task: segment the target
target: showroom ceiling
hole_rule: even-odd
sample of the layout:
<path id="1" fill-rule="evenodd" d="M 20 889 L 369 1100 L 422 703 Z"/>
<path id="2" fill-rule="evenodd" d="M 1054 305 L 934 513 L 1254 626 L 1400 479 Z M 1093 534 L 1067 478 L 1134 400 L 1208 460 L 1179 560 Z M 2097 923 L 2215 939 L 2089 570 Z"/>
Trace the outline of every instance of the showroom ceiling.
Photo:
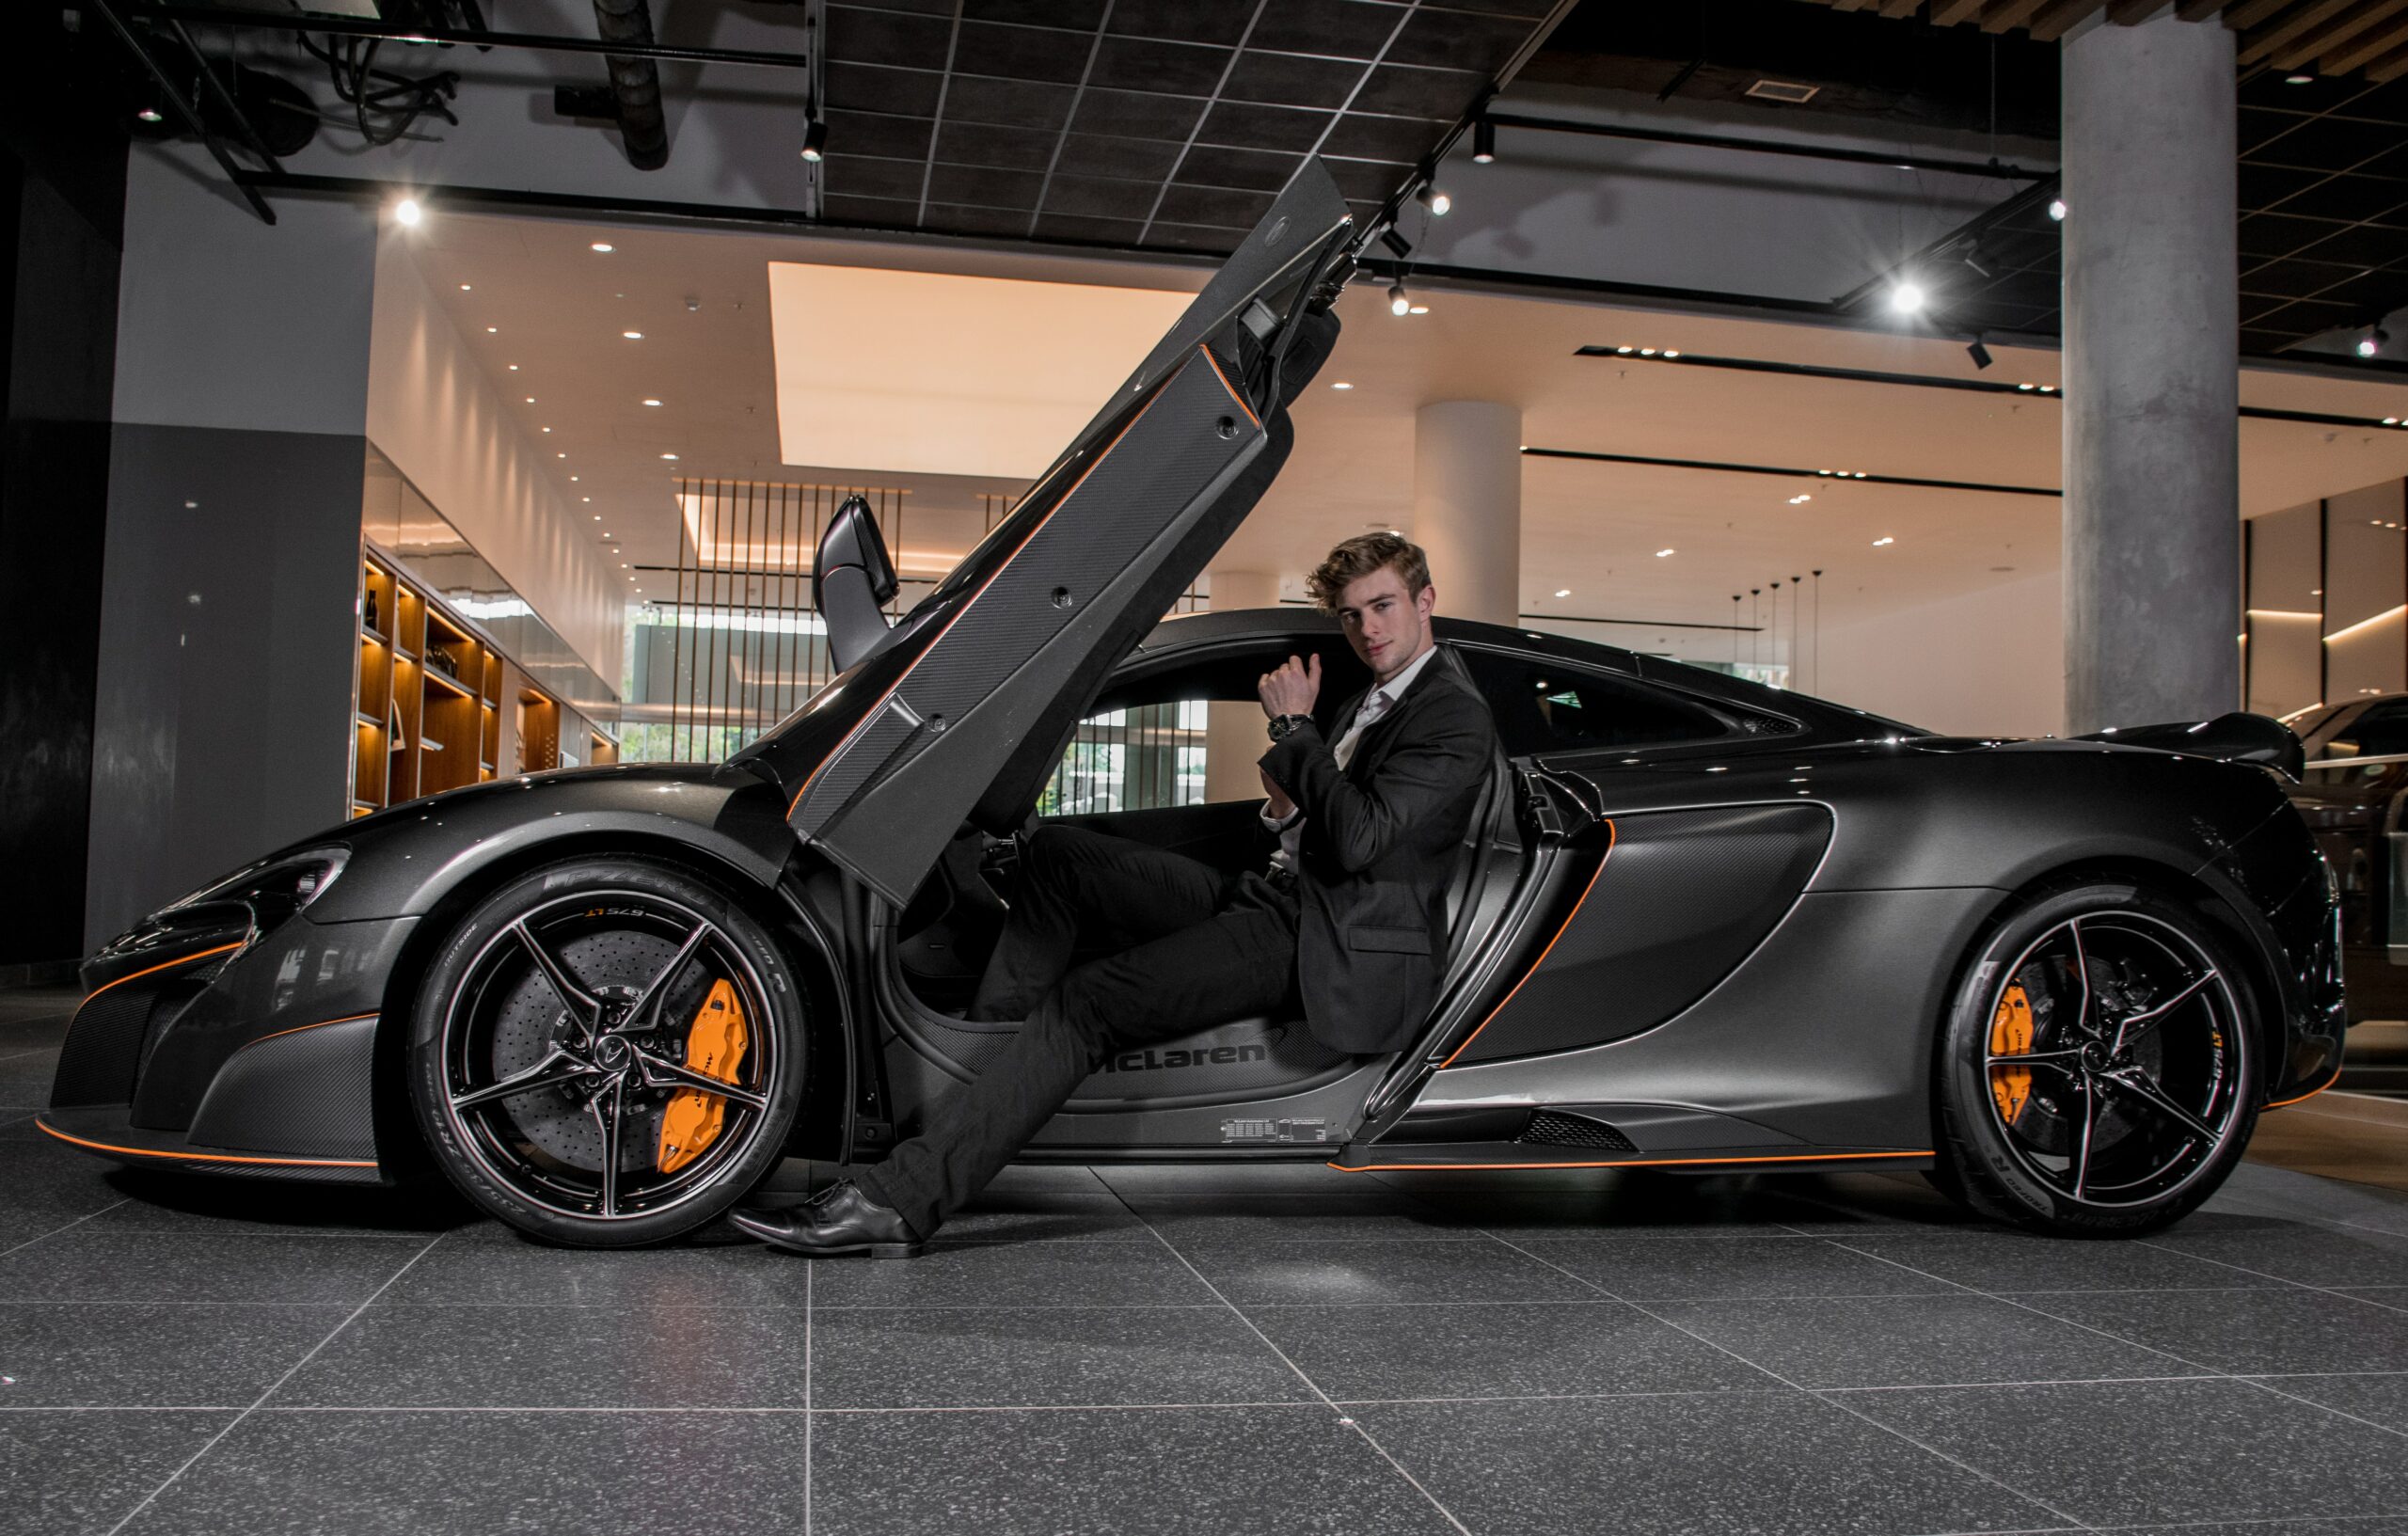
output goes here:
<path id="1" fill-rule="evenodd" d="M 1544 33 L 1570 0 L 1465 0 L 1422 7 L 1335 0 L 866 0 L 829 6 L 826 55 L 829 143 L 820 209 L 831 219 L 889 229 L 1219 252 L 1231 250 L 1307 156 L 1322 155 L 1360 214 L 1373 215 Z"/>

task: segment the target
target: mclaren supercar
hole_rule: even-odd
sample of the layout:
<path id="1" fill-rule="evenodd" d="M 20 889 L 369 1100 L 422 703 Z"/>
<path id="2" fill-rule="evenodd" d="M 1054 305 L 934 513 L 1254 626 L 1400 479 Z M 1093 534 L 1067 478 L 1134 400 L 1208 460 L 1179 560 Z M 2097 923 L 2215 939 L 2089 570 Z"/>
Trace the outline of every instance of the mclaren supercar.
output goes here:
<path id="1" fill-rule="evenodd" d="M 638 766 L 529 775 L 409 802 L 299 843 L 162 910 L 92 956 L 42 1128 L 98 1155 L 221 1174 L 372 1184 L 439 1168 L 479 1207 L 543 1239 L 601 1247 L 665 1241 L 723 1213 L 789 1156 L 868 1162 L 944 1106 L 1013 1025 L 965 1021 L 959 1009 L 1008 898 L 1015 853 L 1082 719 L 1151 705 L 1252 698 L 1255 678 L 1290 653 L 1319 652 L 1332 705 L 1364 681 L 1335 626 L 1293 610 L 1159 618 L 1257 503 L 1291 445 L 1288 406 L 1329 352 L 1355 235 L 1336 187 L 1311 166 L 995 533 L 896 623 L 879 612 L 895 577 L 865 508 L 832 521 L 813 569 L 839 674 L 775 729 L 722 765 Z M 1448 894 L 1443 990 L 1410 1050 L 1365 1058 L 1329 1052 L 1291 1019 L 1253 1018 L 1104 1062 L 1028 1151 L 1034 1158 L 1322 1160 L 1340 1168 L 1918 1169 L 1982 1212 L 2053 1231 L 2135 1231 L 2179 1217 L 2232 1168 L 2262 1107 L 2316 1090 L 2338 1069 L 2342 1011 L 2333 885 L 2285 786 L 2299 743 L 2254 716 L 2067 742 L 1947 739 L 1789 692 L 1553 635 L 1441 621 L 1441 654 L 1491 701 L 1501 745 Z M 1113 811 L 1068 818 L 1233 866 L 1267 854 L 1251 800 Z"/>

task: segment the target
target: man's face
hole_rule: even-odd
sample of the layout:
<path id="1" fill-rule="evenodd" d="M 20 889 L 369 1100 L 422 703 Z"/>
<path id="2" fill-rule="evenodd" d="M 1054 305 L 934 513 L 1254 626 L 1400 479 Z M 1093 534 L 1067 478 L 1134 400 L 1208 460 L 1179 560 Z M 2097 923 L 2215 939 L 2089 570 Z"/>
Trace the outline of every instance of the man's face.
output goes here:
<path id="1" fill-rule="evenodd" d="M 1385 567 L 1351 581 L 1340 595 L 1338 612 L 1345 634 L 1355 654 L 1372 673 L 1375 684 L 1385 682 L 1418 657 L 1431 644 L 1430 617 L 1434 608 L 1434 587 L 1424 587 L 1418 594 L 1408 594 L 1402 578 L 1392 567 Z"/>

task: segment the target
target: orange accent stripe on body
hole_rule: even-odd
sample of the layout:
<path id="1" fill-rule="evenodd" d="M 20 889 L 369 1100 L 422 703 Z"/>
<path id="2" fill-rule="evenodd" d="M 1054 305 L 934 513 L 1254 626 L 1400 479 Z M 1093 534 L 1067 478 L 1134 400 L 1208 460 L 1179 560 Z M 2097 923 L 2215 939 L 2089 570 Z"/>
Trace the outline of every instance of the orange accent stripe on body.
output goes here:
<path id="1" fill-rule="evenodd" d="M 1540 955 L 1508 993 L 1439 1066 L 1440 1070 L 1450 1065 L 1504 1009 L 1542 965 L 1575 920 L 1609 860 L 1617 834 L 1614 823 L 1609 819 L 1604 823 L 1607 830 L 1608 844 L 1596 868 L 1575 906 Z"/>
<path id="2" fill-rule="evenodd" d="M 1823 1153 L 1710 1158 L 1630 1159 L 1597 1162 L 1414 1164 L 1347 1165 L 1332 1163 L 1324 1165 L 1339 1171 L 1472 1171 L 1486 1169 L 1509 1170 L 1682 1165 L 1701 1165 L 1918 1158 L 1934 1156 L 1931 1150 L 1901 1150 L 1874 1152 Z"/>
<path id="3" fill-rule="evenodd" d="M 184 1152 L 119 1146 L 71 1135 L 37 1117 L 36 1128 L 63 1142 L 118 1156 L 153 1158 L 178 1162 L 314 1167 L 377 1167 L 375 1160 L 338 1160 L 286 1158 L 213 1153 L 198 1151 Z"/>
<path id="4" fill-rule="evenodd" d="M 212 956 L 241 948 L 244 941 L 238 941 L 148 967 L 104 984 L 86 996 L 79 1005 L 79 1008 L 104 991 L 114 987 L 159 971 L 194 962 Z"/>
<path id="5" fill-rule="evenodd" d="M 2289 1099 L 2269 1102 L 2261 1106 L 2261 1112 L 2298 1103 L 2314 1097 L 2334 1086 L 2341 1073 L 2342 1069 L 2337 1067 L 2333 1075 L 2317 1087 Z"/>
<path id="6" fill-rule="evenodd" d="M 246 1050 L 271 1039 L 293 1034 L 341 1023 L 380 1017 L 375 1011 L 348 1016 L 293 1026 L 256 1037 L 238 1049 Z"/>
<path id="7" fill-rule="evenodd" d="M 1064 508 L 1161 397 L 1164 386 L 1158 386 L 1154 392 L 1038 521 L 1012 549 L 995 570 L 946 622 L 943 627 L 896 678 L 842 742 L 811 770 L 790 801 L 786 816 L 791 818 L 804 795 L 825 768 L 842 756 L 867 727 L 873 722 L 917 666 L 941 644 L 946 633 L 961 619 L 1052 518 Z M 1212 362 L 1216 377 L 1252 420 L 1252 411 L 1221 372 L 1217 361 Z M 1198 349 L 1211 361 L 1210 348 L 1199 345 Z"/>

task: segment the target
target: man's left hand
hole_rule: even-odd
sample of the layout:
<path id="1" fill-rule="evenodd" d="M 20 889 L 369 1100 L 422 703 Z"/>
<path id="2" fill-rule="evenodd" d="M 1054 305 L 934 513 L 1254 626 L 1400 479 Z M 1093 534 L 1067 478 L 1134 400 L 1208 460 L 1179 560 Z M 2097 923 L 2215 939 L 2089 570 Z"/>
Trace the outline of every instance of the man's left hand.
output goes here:
<path id="1" fill-rule="evenodd" d="M 1291 714 L 1309 715 L 1317 698 L 1321 678 L 1318 654 L 1301 660 L 1292 654 L 1281 667 L 1261 676 L 1259 685 L 1259 695 L 1266 716 L 1273 719 Z"/>

